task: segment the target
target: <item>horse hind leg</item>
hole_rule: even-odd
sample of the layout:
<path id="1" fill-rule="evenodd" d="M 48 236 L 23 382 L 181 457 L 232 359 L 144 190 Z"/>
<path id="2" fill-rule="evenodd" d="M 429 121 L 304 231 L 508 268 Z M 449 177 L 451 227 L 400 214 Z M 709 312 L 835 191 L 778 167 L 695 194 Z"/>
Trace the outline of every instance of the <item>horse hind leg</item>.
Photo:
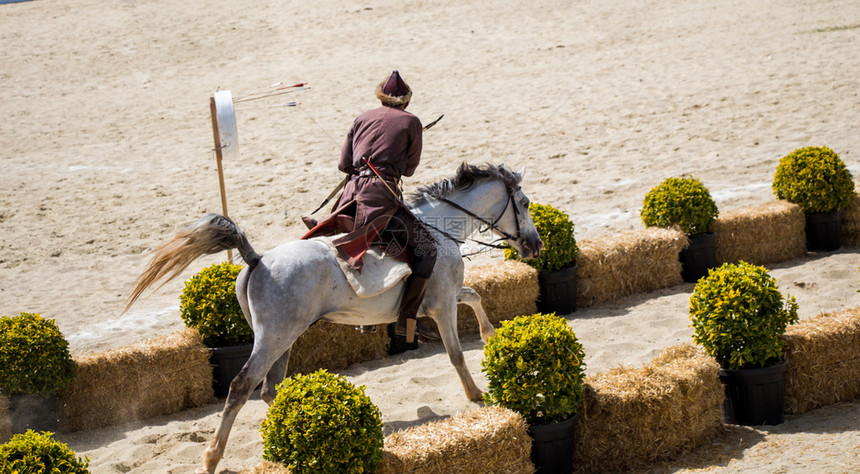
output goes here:
<path id="1" fill-rule="evenodd" d="M 285 379 L 287 370 L 290 353 L 290 349 L 288 349 L 273 365 L 266 375 L 263 381 L 263 385 L 261 391 L 261 398 L 266 402 L 268 406 L 272 406 L 277 392 L 277 385 Z"/>
<path id="2" fill-rule="evenodd" d="M 228 438 L 237 414 L 247 401 L 254 388 L 258 385 L 275 362 L 272 352 L 261 349 L 266 345 L 256 340 L 254 350 L 246 363 L 231 383 L 227 399 L 222 414 L 220 423 L 204 454 L 203 467 L 197 470 L 197 474 L 214 473 L 218 463 L 222 459 Z"/>
<path id="3" fill-rule="evenodd" d="M 457 296 L 457 303 L 465 304 L 472 308 L 475 313 L 480 329 L 481 338 L 486 344 L 490 338 L 494 333 L 495 329 L 488 319 L 485 311 L 481 303 L 481 296 L 473 289 L 469 287 L 462 287 Z"/>
<path id="4" fill-rule="evenodd" d="M 250 275 L 250 269 L 246 267 L 242 269 L 237 277 L 235 285 L 237 299 L 245 319 L 250 326 L 253 327 L 253 323 L 247 294 L 248 286 L 248 282 Z"/>
<path id="5" fill-rule="evenodd" d="M 273 404 L 276 393 L 276 386 L 285 378 L 289 358 L 290 350 L 288 349 L 273 365 L 266 375 L 263 381 L 263 386 L 261 390 L 261 398 L 270 406 Z M 238 301 L 244 316 L 249 325 L 253 326 L 252 314 L 250 310 L 247 294 L 247 284 L 250 272 L 245 269 L 237 276 L 236 287 L 236 292 Z"/>

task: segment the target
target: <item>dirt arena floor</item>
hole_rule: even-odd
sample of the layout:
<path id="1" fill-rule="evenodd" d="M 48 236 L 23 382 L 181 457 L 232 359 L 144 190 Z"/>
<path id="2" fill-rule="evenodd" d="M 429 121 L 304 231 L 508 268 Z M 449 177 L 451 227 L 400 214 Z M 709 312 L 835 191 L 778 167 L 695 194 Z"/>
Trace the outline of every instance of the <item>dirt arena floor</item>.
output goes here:
<path id="1" fill-rule="evenodd" d="M 406 192 L 451 175 L 458 164 L 492 162 L 527 169 L 523 188 L 533 201 L 555 205 L 574 218 L 577 239 L 590 239 L 643 227 L 638 213 L 646 192 L 669 176 L 693 175 L 703 181 L 723 212 L 772 200 L 771 182 L 779 158 L 802 146 L 825 145 L 837 151 L 856 177 L 860 174 L 860 53 L 860 2 L 695 0 L 486 2 L 393 0 L 304 2 L 230 1 L 37 0 L 0 6 L 0 82 L 7 116 L 0 127 L 0 315 L 34 311 L 57 321 L 76 355 L 118 347 L 179 330 L 178 297 L 184 278 L 225 256 L 201 258 L 180 279 L 141 299 L 128 313 L 120 314 L 130 287 L 146 263 L 150 250 L 205 212 L 221 212 L 208 97 L 219 88 L 239 97 L 283 83 L 308 82 L 306 91 L 236 105 L 241 158 L 224 163 L 229 212 L 260 252 L 303 234 L 300 217 L 316 207 L 341 178 L 335 167 L 342 140 L 355 115 L 376 105 L 372 89 L 395 68 L 416 91 L 409 109 L 425 122 L 446 115 L 426 136 L 421 167 L 405 184 Z M 857 472 L 860 443 L 860 413 L 856 402 L 823 408 L 766 430 L 731 428 L 700 453 L 654 470 L 706 470 L 780 472 Z M 685 305 L 692 287 L 686 285 L 571 314 L 570 323 L 586 344 L 590 373 L 619 364 L 643 364 L 665 347 L 690 340 Z M 218 417 L 216 404 L 165 418 L 63 437 L 74 449 L 93 458 L 94 472 L 185 472 L 197 464 Z M 353 367 L 343 373 L 367 387 L 391 430 L 470 408 L 441 347 L 429 345 L 412 354 Z M 846 250 L 773 266 L 782 291 L 797 296 L 803 317 L 858 305 L 858 250 Z M 257 430 L 265 410 L 257 399 L 241 412 L 221 468 L 230 473 L 258 463 L 261 450 Z M 480 380 L 480 344 L 465 339 L 471 371 Z M 488 264 L 501 258 L 492 251 L 467 264 Z"/>

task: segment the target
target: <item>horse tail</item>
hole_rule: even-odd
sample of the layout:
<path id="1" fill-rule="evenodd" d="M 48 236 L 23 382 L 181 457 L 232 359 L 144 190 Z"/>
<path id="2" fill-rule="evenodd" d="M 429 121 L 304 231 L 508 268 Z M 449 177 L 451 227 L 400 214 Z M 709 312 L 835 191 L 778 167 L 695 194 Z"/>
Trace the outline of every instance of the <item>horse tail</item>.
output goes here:
<path id="1" fill-rule="evenodd" d="M 137 279 L 134 288 L 129 297 L 123 313 L 127 311 L 147 288 L 156 282 L 166 277 L 161 286 L 174 279 L 198 257 L 230 249 L 237 249 L 251 271 L 259 263 L 261 256 L 253 249 L 243 231 L 231 220 L 227 216 L 211 213 L 201 217 L 186 229 L 180 232 L 171 240 L 157 248 L 146 269 Z"/>

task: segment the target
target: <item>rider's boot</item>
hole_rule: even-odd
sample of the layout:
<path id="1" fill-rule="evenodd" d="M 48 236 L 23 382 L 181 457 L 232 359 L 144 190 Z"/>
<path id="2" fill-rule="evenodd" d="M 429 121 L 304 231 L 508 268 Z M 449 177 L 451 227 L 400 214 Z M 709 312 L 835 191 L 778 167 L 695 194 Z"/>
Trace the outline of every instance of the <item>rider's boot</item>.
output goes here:
<path id="1" fill-rule="evenodd" d="M 302 216 L 301 218 L 302 222 L 306 225 L 308 229 L 312 229 L 318 225 L 318 223 L 317 219 L 307 216 Z"/>
<path id="2" fill-rule="evenodd" d="M 427 278 L 420 277 L 413 274 L 407 278 L 402 298 L 397 322 L 395 328 L 395 334 L 399 336 L 405 336 L 407 343 L 413 343 L 417 326 L 417 313 L 423 300 L 426 288 Z"/>

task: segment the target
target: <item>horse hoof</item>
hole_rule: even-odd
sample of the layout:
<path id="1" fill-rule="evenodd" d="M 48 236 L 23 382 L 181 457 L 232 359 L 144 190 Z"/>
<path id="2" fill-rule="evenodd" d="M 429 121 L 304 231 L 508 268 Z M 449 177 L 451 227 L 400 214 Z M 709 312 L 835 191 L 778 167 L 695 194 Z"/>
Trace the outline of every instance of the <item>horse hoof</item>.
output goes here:
<path id="1" fill-rule="evenodd" d="M 217 466 L 217 461 L 214 463 L 210 462 L 212 461 L 208 459 L 204 461 L 203 466 L 198 468 L 195 472 L 195 474 L 214 474 Z"/>

